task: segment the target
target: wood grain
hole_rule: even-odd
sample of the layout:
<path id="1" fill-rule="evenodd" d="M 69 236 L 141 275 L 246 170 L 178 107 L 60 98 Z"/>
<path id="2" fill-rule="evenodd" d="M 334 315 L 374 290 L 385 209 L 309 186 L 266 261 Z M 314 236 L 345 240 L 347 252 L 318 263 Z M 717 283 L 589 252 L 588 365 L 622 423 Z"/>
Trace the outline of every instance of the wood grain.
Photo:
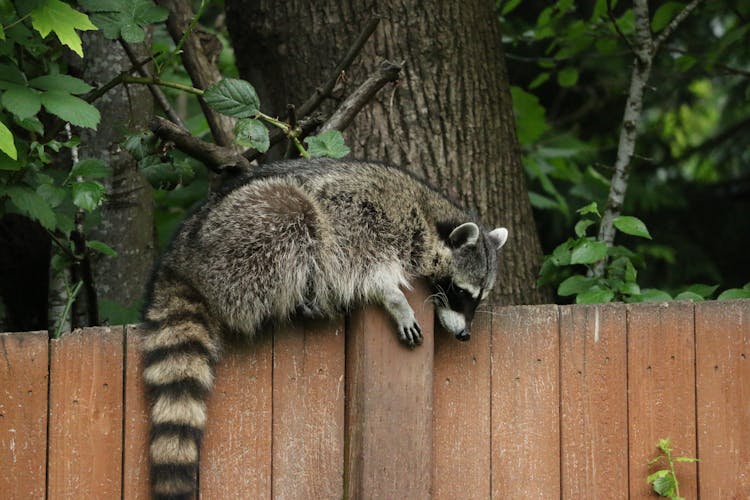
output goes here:
<path id="1" fill-rule="evenodd" d="M 558 308 L 552 305 L 542 306 L 525 306 L 496 309 L 492 324 L 492 497 L 497 499 L 512 498 L 558 498 L 560 493 L 559 372 L 559 339 Z"/>
<path id="2" fill-rule="evenodd" d="M 126 354 L 125 379 L 123 473 L 123 498 L 130 500 L 146 500 L 150 498 L 149 481 L 148 438 L 149 429 L 148 408 L 142 376 L 142 369 L 139 342 L 142 326 L 136 325 L 125 326 L 126 339 L 125 344 Z"/>
<path id="3" fill-rule="evenodd" d="M 0 347 L 3 357 L 0 361 L 0 470 L 0 489 L 4 498 L 22 500 L 32 498 L 44 498 L 45 492 L 48 398 L 48 335 L 46 331 L 25 333 L 0 333 Z"/>
<path id="4" fill-rule="evenodd" d="M 343 319 L 334 322 L 314 321 L 285 328 L 274 333 L 273 390 L 273 497 L 286 500 L 337 499 L 343 498 L 344 399 L 345 341 Z"/>
<path id="5" fill-rule="evenodd" d="M 349 321 L 347 335 L 347 422 L 346 437 L 348 444 L 345 467 L 345 482 L 347 486 L 347 497 L 352 499 L 371 498 L 389 499 L 398 498 L 430 498 L 432 482 L 432 411 L 433 323 L 434 314 L 432 304 L 427 301 L 427 289 L 421 282 L 407 297 L 416 314 L 424 335 L 424 344 L 412 350 L 400 343 L 391 319 L 379 308 L 373 306 L 354 312 Z"/>
<path id="6" fill-rule="evenodd" d="M 72 498 L 117 498 L 121 496 L 123 409 L 123 327 L 98 327 L 72 331 L 51 342 L 50 375 L 52 382 L 49 393 L 49 471 L 48 498 L 52 500 Z"/>
<path id="7" fill-rule="evenodd" d="M 624 451 L 628 447 L 626 310 L 622 304 L 587 306 L 566 306 L 560 308 L 561 406 L 561 462 L 562 496 L 570 499 L 628 498 L 628 478 L 626 473 L 629 459 Z"/>
<path id="8" fill-rule="evenodd" d="M 702 498 L 740 499 L 750 497 L 750 301 L 721 301 L 700 303 L 695 305 L 698 426 L 698 448 L 701 461 L 698 465 L 700 476 L 700 493 Z"/>
<path id="9" fill-rule="evenodd" d="M 438 327 L 435 334 L 433 440 L 433 498 L 449 500 L 460 498 L 490 498 L 491 450 L 489 437 L 491 426 L 491 374 L 490 363 L 491 341 L 491 313 L 478 313 L 473 323 L 471 339 L 467 342 L 457 341 L 454 336 Z"/>
<path id="10" fill-rule="evenodd" d="M 225 354 L 217 365 L 215 387 L 208 400 L 208 419 L 201 456 L 199 481 L 200 497 L 208 500 L 217 499 L 251 498 L 258 499 L 271 498 L 272 426 L 272 335 L 266 331 L 248 344 L 228 346 Z"/>
<path id="11" fill-rule="evenodd" d="M 696 457 L 696 441 L 694 323 L 693 303 L 670 302 L 657 304 L 641 304 L 629 308 L 628 317 L 629 469 L 629 485 L 631 498 L 644 498 L 651 495 L 651 487 L 646 481 L 646 477 L 657 468 L 647 466 L 648 461 L 658 454 L 657 444 L 659 439 L 670 437 L 676 456 Z M 697 498 L 697 475 L 696 464 L 682 463 L 677 465 L 681 497 Z"/>

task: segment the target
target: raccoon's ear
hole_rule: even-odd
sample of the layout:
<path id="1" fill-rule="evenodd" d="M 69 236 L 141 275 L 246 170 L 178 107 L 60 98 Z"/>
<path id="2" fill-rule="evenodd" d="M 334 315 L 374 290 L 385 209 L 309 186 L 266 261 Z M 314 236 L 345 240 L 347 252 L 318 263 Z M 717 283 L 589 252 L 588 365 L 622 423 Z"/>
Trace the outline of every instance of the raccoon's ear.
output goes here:
<path id="1" fill-rule="evenodd" d="M 474 222 L 468 222 L 460 225 L 451 231 L 448 237 L 448 240 L 453 248 L 457 248 L 466 245 L 475 245 L 479 237 L 479 228 Z"/>
<path id="2" fill-rule="evenodd" d="M 496 250 L 500 250 L 506 242 L 508 237 L 508 231 L 505 227 L 501 227 L 493 230 L 488 233 L 487 236 L 491 244 L 494 245 Z"/>

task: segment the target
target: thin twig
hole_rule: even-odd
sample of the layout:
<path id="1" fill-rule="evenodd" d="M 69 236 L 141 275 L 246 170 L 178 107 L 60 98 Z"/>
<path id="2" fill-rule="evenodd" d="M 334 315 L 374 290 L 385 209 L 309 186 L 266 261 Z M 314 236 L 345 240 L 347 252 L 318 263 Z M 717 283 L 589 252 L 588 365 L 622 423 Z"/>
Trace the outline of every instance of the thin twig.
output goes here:
<path id="1" fill-rule="evenodd" d="M 617 33 L 629 48 L 632 53 L 635 52 L 631 43 L 629 40 L 621 30 L 614 15 L 613 8 L 612 10 L 611 0 L 607 0 L 606 5 L 607 3 L 607 10 L 608 16 Z"/>
<path id="2" fill-rule="evenodd" d="M 402 68 L 403 62 L 399 64 L 387 61 L 383 61 L 378 70 L 369 77 L 353 92 L 345 99 L 333 114 L 320 129 L 321 132 L 333 129 L 343 131 L 351 122 L 358 113 L 386 83 L 396 81 Z"/>
<path id="3" fill-rule="evenodd" d="M 364 45 L 376 29 L 380 21 L 380 17 L 373 17 L 365 26 L 363 30 L 355 40 L 345 56 L 334 70 L 332 75 L 322 87 L 318 87 L 310 98 L 297 108 L 297 117 L 301 118 L 305 117 L 315 110 L 325 98 L 329 96 L 337 83 L 342 73 L 346 71 L 361 51 Z"/>
<path id="4" fill-rule="evenodd" d="M 660 47 L 663 43 L 693 11 L 701 2 L 703 0 L 693 0 L 679 12 L 661 32 L 654 42 L 652 50 L 654 54 L 658 51 Z"/>
<path id="5" fill-rule="evenodd" d="M 187 129 L 186 125 L 173 107 L 172 107 L 163 91 L 156 84 L 147 84 L 148 88 L 157 103 L 169 118 L 169 119 L 182 128 Z M 137 57 L 129 43 L 120 38 L 120 43 L 132 64 L 136 64 Z M 142 77 L 151 78 L 152 76 L 149 70 L 143 66 L 141 66 L 136 70 Z"/>

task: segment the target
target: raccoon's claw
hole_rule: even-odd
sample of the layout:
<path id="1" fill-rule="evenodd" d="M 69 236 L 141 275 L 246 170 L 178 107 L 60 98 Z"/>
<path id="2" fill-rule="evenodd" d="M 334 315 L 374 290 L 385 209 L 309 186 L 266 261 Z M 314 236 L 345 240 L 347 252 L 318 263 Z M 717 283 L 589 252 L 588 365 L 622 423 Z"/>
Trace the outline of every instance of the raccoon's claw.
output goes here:
<path id="1" fill-rule="evenodd" d="M 423 338 L 421 328 L 418 323 L 414 322 L 412 325 L 408 326 L 404 325 L 399 327 L 399 334 L 400 340 L 412 348 L 422 344 Z"/>

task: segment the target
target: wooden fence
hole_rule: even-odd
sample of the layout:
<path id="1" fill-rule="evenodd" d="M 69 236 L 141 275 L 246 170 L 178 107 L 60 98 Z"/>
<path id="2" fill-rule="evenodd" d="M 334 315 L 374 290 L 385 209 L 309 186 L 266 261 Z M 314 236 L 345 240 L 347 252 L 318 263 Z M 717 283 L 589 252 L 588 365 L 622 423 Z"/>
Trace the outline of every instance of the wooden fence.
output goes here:
<path id="1" fill-rule="evenodd" d="M 433 338 L 432 311 L 418 292 L 411 298 L 427 336 L 424 345 L 412 351 L 399 345 L 387 319 L 374 307 L 354 313 L 346 322 L 310 323 L 263 336 L 254 345 L 233 347 L 218 366 L 216 389 L 211 398 L 199 480 L 200 498 L 359 499 L 502 499 L 605 499 L 650 497 L 647 461 L 655 455 L 657 439 L 670 436 L 678 454 L 700 458 L 701 462 L 676 465 L 682 495 L 688 499 L 750 499 L 750 301 L 588 306 L 528 306 L 501 308 L 477 316 L 471 341 L 463 344 L 440 330 Z M 8 499 L 147 498 L 146 405 L 139 379 L 138 326 L 84 329 L 49 342 L 46 332 L 0 334 L 0 497 Z"/>

